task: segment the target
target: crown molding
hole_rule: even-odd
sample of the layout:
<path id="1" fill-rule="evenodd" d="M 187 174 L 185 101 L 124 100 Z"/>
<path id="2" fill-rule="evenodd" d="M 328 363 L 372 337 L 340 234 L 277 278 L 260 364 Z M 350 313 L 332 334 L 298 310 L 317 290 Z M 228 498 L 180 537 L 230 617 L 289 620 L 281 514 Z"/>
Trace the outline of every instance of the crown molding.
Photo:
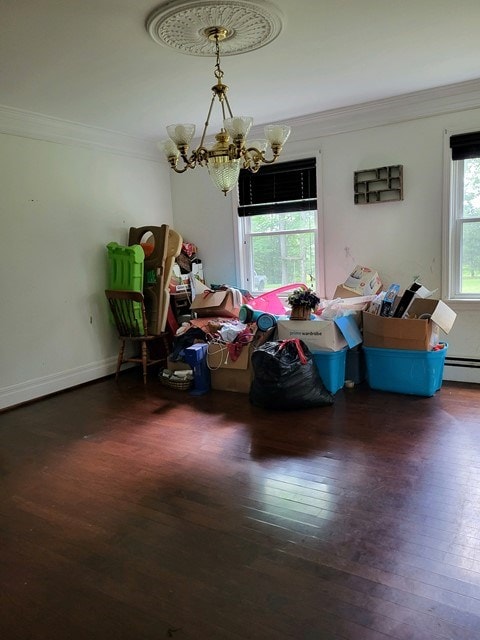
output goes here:
<path id="1" fill-rule="evenodd" d="M 154 144 L 147 141 L 114 131 L 85 125 L 48 116 L 0 105 L 0 133 L 69 145 L 100 149 L 109 152 L 154 161 L 161 162 L 162 158 Z"/>
<path id="2" fill-rule="evenodd" d="M 466 110 L 480 108 L 480 79 L 401 95 L 389 98 L 311 114 L 288 120 L 293 129 L 291 140 L 299 142 L 303 139 L 302 130 L 308 129 L 308 138 L 342 133 Z M 149 141 L 117 132 L 0 105 L 0 133 L 76 146 L 99 148 L 104 151 L 159 162 L 163 161 L 155 144 Z"/>
<path id="3" fill-rule="evenodd" d="M 319 136 L 335 134 L 392 124 L 454 112 L 480 108 L 480 79 L 399 95 L 393 97 L 315 113 L 303 117 L 288 119 L 289 123 L 292 127 L 292 133 L 301 128 L 308 127 L 310 136 L 314 134 Z"/>

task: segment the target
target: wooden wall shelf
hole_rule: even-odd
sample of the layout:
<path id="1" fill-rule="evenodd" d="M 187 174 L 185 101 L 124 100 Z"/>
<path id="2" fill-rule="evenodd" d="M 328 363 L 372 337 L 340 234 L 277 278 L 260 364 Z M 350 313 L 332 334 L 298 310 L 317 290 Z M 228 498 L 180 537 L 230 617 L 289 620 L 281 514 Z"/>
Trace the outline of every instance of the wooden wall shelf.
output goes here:
<path id="1" fill-rule="evenodd" d="M 354 204 L 371 204 L 403 200 L 403 165 L 394 165 L 390 166 L 358 171 L 354 171 Z"/>

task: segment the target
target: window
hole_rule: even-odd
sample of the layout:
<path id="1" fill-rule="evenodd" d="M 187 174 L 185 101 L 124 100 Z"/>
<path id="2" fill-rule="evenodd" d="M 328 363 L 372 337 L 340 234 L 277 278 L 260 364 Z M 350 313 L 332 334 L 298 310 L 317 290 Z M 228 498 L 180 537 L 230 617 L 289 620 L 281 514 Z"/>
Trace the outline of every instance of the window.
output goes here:
<path id="1" fill-rule="evenodd" d="M 239 196 L 240 240 L 242 248 L 244 286 L 254 294 L 274 289 L 293 283 L 304 283 L 315 289 L 318 275 L 317 250 L 318 243 L 317 231 L 316 166 L 315 158 L 281 163 L 262 167 L 259 172 L 254 174 L 242 169 L 239 181 Z"/>
<path id="2" fill-rule="evenodd" d="M 447 255 L 448 273 L 448 298 L 453 299 L 480 299 L 480 132 L 475 132 L 450 136 L 451 160 L 450 201 L 447 233 L 448 243 Z"/>

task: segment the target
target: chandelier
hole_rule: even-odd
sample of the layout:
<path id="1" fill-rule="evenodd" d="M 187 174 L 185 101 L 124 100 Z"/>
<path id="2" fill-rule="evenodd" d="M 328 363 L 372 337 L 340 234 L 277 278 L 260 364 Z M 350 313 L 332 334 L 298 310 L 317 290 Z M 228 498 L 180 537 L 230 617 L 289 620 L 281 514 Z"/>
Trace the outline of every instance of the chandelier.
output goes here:
<path id="1" fill-rule="evenodd" d="M 271 164 L 277 160 L 290 133 L 290 127 L 283 124 L 270 124 L 264 127 L 265 139 L 248 141 L 247 137 L 253 123 L 253 118 L 248 116 L 234 116 L 227 97 L 228 86 L 223 83 L 223 71 L 220 65 L 220 42 L 228 37 L 230 31 L 223 27 L 215 26 L 204 29 L 205 37 L 215 44 L 216 63 L 214 69 L 216 83 L 212 88 L 212 96 L 200 142 L 198 147 L 190 151 L 189 147 L 195 133 L 195 124 L 176 124 L 167 126 L 168 139 L 158 145 L 165 154 L 172 169 L 177 173 L 183 173 L 198 166 L 206 167 L 215 186 L 226 195 L 236 186 L 241 168 L 246 169 L 254 173 L 258 171 L 262 164 Z M 221 109 L 223 125 L 215 137 L 216 142 L 209 149 L 204 145 L 212 111 L 216 99 Z M 272 156 L 266 157 L 268 145 Z"/>

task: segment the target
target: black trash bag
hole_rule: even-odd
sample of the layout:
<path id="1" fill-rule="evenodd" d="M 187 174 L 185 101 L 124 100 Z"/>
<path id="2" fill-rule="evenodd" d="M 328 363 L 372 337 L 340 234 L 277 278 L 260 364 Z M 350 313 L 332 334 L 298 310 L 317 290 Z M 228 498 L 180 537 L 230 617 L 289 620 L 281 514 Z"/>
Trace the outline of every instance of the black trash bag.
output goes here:
<path id="1" fill-rule="evenodd" d="M 249 398 L 251 403 L 256 406 L 268 409 L 289 410 L 332 405 L 334 401 L 333 395 L 325 388 L 311 353 L 307 346 L 302 340 L 296 339 L 267 342 L 252 353 L 251 359 L 254 375 L 250 389 Z"/>

